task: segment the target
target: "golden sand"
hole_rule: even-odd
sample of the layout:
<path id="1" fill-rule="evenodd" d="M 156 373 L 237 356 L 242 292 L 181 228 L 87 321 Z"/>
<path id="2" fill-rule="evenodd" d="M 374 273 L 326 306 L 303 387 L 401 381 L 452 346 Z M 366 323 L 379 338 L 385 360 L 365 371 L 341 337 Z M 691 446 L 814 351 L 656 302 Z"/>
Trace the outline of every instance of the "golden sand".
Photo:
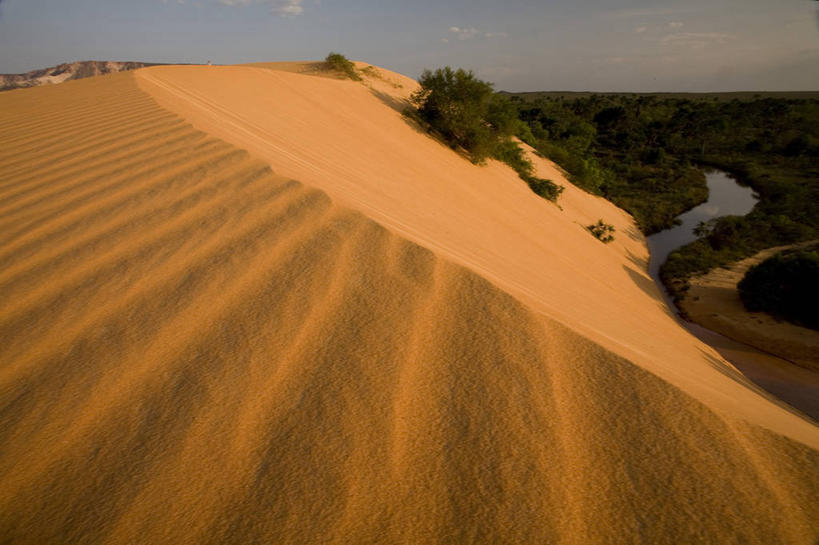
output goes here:
<path id="1" fill-rule="evenodd" d="M 0 94 L 0 489 L 0 543 L 795 543 L 813 545 L 819 534 L 819 428 L 756 391 L 732 366 L 676 325 L 644 271 L 646 247 L 628 215 L 570 186 L 549 162 L 538 160 L 539 173 L 567 186 L 559 208 L 537 197 L 504 165 L 474 166 L 412 126 L 397 112 L 414 83 L 387 72 L 362 84 L 265 67 L 168 67 Z M 617 225 L 616 243 L 603 246 L 584 227 L 600 218 Z"/>

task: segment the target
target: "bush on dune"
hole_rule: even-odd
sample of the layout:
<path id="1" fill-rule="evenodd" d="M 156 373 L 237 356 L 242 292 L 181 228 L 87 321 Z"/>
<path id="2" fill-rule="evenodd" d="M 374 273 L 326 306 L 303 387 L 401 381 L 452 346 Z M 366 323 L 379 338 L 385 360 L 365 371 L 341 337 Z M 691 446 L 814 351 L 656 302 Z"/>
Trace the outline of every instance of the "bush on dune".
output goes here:
<path id="1" fill-rule="evenodd" d="M 501 161 L 512 167 L 527 184 L 534 193 L 548 200 L 555 202 L 563 191 L 564 187 L 556 184 L 550 180 L 541 178 L 534 176 L 534 167 L 531 161 L 525 157 L 523 149 L 514 141 L 507 138 L 497 144 L 493 153 L 493 158 Z"/>
<path id="2" fill-rule="evenodd" d="M 490 105 L 494 94 L 491 84 L 480 80 L 470 71 L 446 67 L 435 71 L 425 70 L 419 79 L 420 89 L 412 95 L 411 102 L 417 107 L 420 117 L 448 143 L 454 147 L 461 147 L 469 153 L 474 162 L 479 163 L 489 156 L 499 135 L 496 129 L 489 122 Z"/>
<path id="3" fill-rule="evenodd" d="M 611 243 L 614 239 L 613 233 L 616 231 L 613 225 L 606 223 L 601 219 L 595 224 L 588 225 L 587 228 L 592 234 L 596 238 L 604 243 Z"/>
<path id="4" fill-rule="evenodd" d="M 410 114 L 424 123 L 454 149 L 460 148 L 466 151 L 473 162 L 479 164 L 490 157 L 503 161 L 512 167 L 536 194 L 553 201 L 557 199 L 563 188 L 550 181 L 534 177 L 532 163 L 526 158 L 522 149 L 512 138 L 523 127 L 517 116 L 517 107 L 506 97 L 494 92 L 492 84 L 479 79 L 470 71 L 445 67 L 433 71 L 425 70 L 419 79 L 420 89 L 411 95 L 411 102 L 416 108 Z"/>
<path id="5" fill-rule="evenodd" d="M 328 70 L 339 72 L 345 75 L 350 79 L 357 81 L 361 80 L 361 77 L 355 67 L 354 63 L 340 53 L 330 52 L 325 59 L 325 64 Z"/>

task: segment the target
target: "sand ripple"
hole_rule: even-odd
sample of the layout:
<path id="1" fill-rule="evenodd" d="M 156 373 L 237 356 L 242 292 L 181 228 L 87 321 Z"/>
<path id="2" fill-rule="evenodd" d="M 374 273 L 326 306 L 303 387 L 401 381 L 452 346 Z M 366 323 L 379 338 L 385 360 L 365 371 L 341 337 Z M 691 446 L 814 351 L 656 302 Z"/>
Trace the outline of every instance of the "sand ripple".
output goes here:
<path id="1" fill-rule="evenodd" d="M 710 408 L 681 389 L 531 309 L 474 272 L 400 236 L 317 190 L 277 175 L 247 153 L 193 129 L 137 88 L 132 73 L 0 94 L 0 498 L 0 543 L 814 543 L 819 525 L 819 455 L 813 449 Z"/>

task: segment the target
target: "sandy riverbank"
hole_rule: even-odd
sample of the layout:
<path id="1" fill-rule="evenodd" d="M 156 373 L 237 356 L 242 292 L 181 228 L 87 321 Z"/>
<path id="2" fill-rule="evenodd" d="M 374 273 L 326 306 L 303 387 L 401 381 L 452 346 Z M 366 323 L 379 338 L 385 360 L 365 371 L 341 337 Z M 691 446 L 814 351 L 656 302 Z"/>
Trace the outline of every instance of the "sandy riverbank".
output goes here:
<path id="1" fill-rule="evenodd" d="M 819 372 L 819 332 L 783 321 L 761 312 L 748 312 L 738 296 L 737 285 L 751 267 L 784 250 L 799 247 L 805 247 L 817 242 L 816 241 L 767 249 L 726 268 L 717 268 L 706 274 L 692 277 L 690 281 L 690 287 L 680 304 L 682 308 L 693 321 L 721 334 L 783 358 L 812 371 Z"/>

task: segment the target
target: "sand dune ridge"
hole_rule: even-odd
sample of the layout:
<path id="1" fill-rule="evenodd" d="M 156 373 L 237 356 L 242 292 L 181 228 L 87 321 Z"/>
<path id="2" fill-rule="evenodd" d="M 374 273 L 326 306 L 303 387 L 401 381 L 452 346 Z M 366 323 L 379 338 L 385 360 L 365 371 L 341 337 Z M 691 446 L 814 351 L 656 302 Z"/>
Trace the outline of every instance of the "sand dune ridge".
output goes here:
<path id="1" fill-rule="evenodd" d="M 0 508 L 0 543 L 169 543 L 813 543 L 819 518 L 819 453 L 812 445 L 814 427 L 722 374 L 712 397 L 665 378 L 663 367 L 649 368 L 580 333 L 505 288 L 496 267 L 485 277 L 437 247 L 428 248 L 313 184 L 274 173 L 264 160 L 185 124 L 142 91 L 133 73 L 0 94 L 0 117 L 6 127 L 0 160 L 14 159 L 0 186 Z M 620 279 L 585 274 L 574 279 L 596 294 L 606 284 L 660 329 L 666 323 Z M 581 223 L 583 196 L 568 190 L 565 214 Z M 738 417 L 719 396 L 736 396 L 755 405 Z M 628 241 L 618 250 L 599 245 L 613 263 L 627 262 Z M 572 237 L 558 211 L 545 213 L 557 232 Z M 540 264 L 574 269 L 569 254 Z M 601 301 L 601 312 L 617 318 L 619 310 Z M 143 113 L 120 126 L 116 114 Z M 699 373 L 711 368 L 702 362 L 708 353 L 691 363 Z M 63 131 L 49 141 L 49 118 Z M 668 330 L 660 333 L 663 342 L 684 337 Z M 42 132 L 44 152 L 32 144 Z M 349 165 L 338 176 L 358 176 Z M 594 201 L 590 215 L 606 209 Z"/>

